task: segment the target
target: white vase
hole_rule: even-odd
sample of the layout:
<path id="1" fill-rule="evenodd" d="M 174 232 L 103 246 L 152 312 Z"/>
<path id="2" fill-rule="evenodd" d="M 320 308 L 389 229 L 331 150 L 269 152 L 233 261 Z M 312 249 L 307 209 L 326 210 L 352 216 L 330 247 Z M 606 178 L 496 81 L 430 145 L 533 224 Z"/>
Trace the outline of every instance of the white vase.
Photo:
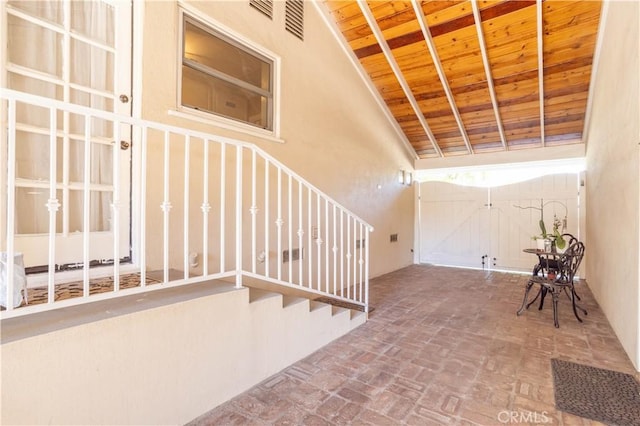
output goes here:
<path id="1" fill-rule="evenodd" d="M 539 250 L 544 251 L 545 249 L 545 245 L 546 239 L 542 238 L 536 238 L 536 248 Z"/>

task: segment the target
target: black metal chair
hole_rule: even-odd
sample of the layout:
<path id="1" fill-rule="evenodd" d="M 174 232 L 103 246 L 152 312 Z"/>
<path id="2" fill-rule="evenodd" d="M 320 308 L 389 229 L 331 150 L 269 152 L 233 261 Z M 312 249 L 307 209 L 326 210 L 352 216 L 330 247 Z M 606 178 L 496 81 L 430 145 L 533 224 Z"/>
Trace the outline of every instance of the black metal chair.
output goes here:
<path id="1" fill-rule="evenodd" d="M 533 271 L 533 275 L 538 275 L 541 270 L 545 268 L 553 269 L 557 269 L 557 259 L 548 259 L 543 256 L 539 256 L 539 264 L 535 265 Z M 567 248 L 574 244 L 574 243 L 579 242 L 577 238 L 571 234 L 565 233 L 561 235 L 563 239 L 568 240 L 567 244 Z"/>
<path id="2" fill-rule="evenodd" d="M 582 311 L 584 315 L 588 315 L 585 309 L 576 304 L 577 297 L 574 284 L 574 278 L 584 255 L 585 245 L 581 242 L 576 241 L 567 248 L 563 254 L 559 254 L 557 258 L 553 259 L 546 258 L 544 262 L 539 262 L 538 269 L 533 276 L 529 280 L 526 286 L 523 301 L 521 306 L 517 313 L 519 317 L 540 295 L 542 298 L 539 309 L 542 309 L 544 298 L 547 292 L 551 293 L 553 300 L 553 307 L 554 323 L 555 327 L 559 327 L 558 318 L 558 301 L 560 293 L 565 292 L 571 301 L 574 314 L 581 323 L 583 321 L 578 314 L 578 310 Z M 528 303 L 528 297 L 530 290 L 536 284 L 540 286 L 540 290 L 534 299 Z M 555 260 L 553 266 L 551 260 Z"/>

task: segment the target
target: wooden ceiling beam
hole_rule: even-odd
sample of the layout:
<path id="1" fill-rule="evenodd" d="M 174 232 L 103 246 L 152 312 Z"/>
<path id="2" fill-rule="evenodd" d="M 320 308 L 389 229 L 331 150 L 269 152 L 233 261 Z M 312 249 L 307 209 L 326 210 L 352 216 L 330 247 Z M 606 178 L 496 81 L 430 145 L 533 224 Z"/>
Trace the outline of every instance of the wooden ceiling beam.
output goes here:
<path id="1" fill-rule="evenodd" d="M 469 153 L 473 154 L 473 149 L 470 142 L 452 93 L 441 63 L 428 26 L 420 6 L 417 0 L 411 0 L 415 13 L 422 31 L 424 39 L 430 52 L 434 64 L 452 111 L 458 127 Z"/>
<path id="2" fill-rule="evenodd" d="M 477 0 L 471 0 L 473 12 L 478 38 L 483 63 L 490 96 L 500 137 L 500 139 L 504 149 L 508 151 L 508 146 L 501 119 L 491 71 L 483 33 L 482 24 L 479 8 L 477 4 Z"/>
<path id="3" fill-rule="evenodd" d="M 535 4 L 535 0 L 531 1 L 511 1 L 503 2 L 487 8 L 480 11 L 481 20 L 485 21 L 499 17 L 530 6 Z M 452 20 L 430 27 L 431 37 L 435 37 L 461 29 L 476 24 L 472 13 Z M 387 42 L 390 48 L 393 49 L 405 46 L 422 41 L 423 37 L 421 31 L 416 31 L 391 39 Z M 379 44 L 373 44 L 354 50 L 354 52 L 359 59 L 369 56 L 381 53 L 382 51 Z"/>
<path id="4" fill-rule="evenodd" d="M 545 131 L 544 102 L 544 60 L 543 39 L 544 35 L 543 28 L 543 17 L 542 0 L 536 0 L 537 26 L 538 57 L 538 70 L 539 92 L 540 114 L 540 137 L 543 148 L 545 145 Z"/>
<path id="5" fill-rule="evenodd" d="M 426 120 L 422 113 L 420 108 L 393 55 L 370 9 L 365 0 L 357 0 L 360 9 L 375 37 L 382 52 L 387 60 L 412 107 L 419 121 L 432 144 L 435 151 L 443 158 L 443 154 L 440 149 Z"/>

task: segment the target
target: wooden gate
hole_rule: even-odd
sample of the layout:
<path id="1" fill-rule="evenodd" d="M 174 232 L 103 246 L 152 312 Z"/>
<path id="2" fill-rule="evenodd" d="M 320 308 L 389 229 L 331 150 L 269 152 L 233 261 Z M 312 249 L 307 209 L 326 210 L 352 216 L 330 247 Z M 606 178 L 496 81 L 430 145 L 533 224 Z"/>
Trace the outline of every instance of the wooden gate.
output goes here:
<path id="1" fill-rule="evenodd" d="M 469 187 L 440 182 L 424 182 L 420 184 L 420 262 L 456 266 L 506 270 L 529 271 L 535 259 L 521 251 L 533 245 L 532 237 L 539 234 L 540 202 L 544 203 L 544 219 L 548 233 L 552 230 L 554 215 L 562 221 L 566 218 L 568 232 L 578 236 L 579 232 L 578 195 L 578 174 L 554 174 L 522 182 L 491 188 Z"/>

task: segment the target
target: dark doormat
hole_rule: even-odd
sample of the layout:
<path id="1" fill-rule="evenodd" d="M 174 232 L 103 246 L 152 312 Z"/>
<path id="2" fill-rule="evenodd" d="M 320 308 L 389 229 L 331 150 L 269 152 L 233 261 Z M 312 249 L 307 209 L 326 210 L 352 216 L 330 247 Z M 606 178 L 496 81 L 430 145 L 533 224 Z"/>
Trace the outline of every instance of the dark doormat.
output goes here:
<path id="1" fill-rule="evenodd" d="M 627 426 L 640 426 L 640 386 L 633 376 L 623 373 L 555 359 L 551 359 L 554 382 L 554 388 L 556 408 L 562 411 L 610 425 Z"/>

